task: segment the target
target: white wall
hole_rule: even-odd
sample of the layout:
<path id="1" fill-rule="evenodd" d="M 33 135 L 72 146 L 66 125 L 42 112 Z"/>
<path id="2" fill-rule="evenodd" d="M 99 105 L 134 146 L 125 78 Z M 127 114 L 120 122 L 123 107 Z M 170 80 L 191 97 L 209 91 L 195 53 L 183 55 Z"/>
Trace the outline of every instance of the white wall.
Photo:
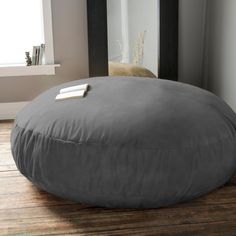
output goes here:
<path id="1" fill-rule="evenodd" d="M 205 76 L 208 81 L 208 88 L 213 92 L 222 98 L 236 111 L 236 0 L 209 0 L 208 11 L 208 25 L 207 30 L 208 41 L 206 70 L 206 74 Z"/>
<path id="2" fill-rule="evenodd" d="M 180 0 L 179 3 L 179 81 L 190 84 L 198 86 L 202 86 L 203 74 L 204 53 L 205 39 L 205 24 L 206 8 L 206 4 L 208 0 Z M 223 0 L 220 1 L 224 2 Z"/>

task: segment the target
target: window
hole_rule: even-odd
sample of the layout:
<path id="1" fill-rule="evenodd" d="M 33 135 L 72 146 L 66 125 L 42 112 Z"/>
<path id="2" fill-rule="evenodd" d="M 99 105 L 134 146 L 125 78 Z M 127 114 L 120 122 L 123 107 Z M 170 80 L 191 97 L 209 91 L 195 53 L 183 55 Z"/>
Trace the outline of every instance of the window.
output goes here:
<path id="1" fill-rule="evenodd" d="M 51 0 L 0 0 L 0 30 L 1 34 L 0 41 L 0 76 L 9 76 L 43 74 L 54 74 L 55 72 L 54 57 L 52 30 Z M 32 55 L 33 46 L 39 45 L 41 44 L 45 44 L 45 65 L 39 66 L 32 66 L 26 67 L 25 51 L 29 51 Z"/>

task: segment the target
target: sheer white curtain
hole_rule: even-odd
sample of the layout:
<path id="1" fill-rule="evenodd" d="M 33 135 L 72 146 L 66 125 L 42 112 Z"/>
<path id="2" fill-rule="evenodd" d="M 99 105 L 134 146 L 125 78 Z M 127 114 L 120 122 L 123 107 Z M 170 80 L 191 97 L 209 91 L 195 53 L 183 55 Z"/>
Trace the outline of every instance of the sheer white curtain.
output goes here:
<path id="1" fill-rule="evenodd" d="M 25 51 L 32 51 L 32 46 L 39 45 L 44 42 L 43 21 L 42 0 L 0 0 L 0 65 L 20 64 L 25 63 Z"/>

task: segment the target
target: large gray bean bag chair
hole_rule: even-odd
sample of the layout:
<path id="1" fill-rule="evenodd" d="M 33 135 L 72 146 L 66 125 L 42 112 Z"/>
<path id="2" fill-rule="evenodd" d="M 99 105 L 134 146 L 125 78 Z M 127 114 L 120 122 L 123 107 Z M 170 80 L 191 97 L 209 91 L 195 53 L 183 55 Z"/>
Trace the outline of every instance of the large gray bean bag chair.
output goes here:
<path id="1" fill-rule="evenodd" d="M 154 79 L 132 78 L 110 78 L 106 77 L 75 81 L 52 88 L 38 97 L 21 111 L 18 115 L 13 128 L 11 140 L 13 157 L 20 172 L 39 187 L 49 192 L 64 198 L 97 206 L 133 208 L 152 208 L 161 207 L 180 202 L 187 201 L 207 193 L 224 184 L 232 177 L 236 168 L 236 115 L 225 103 L 214 95 L 208 92 L 195 87 L 179 83 Z M 91 88 L 86 97 L 82 99 L 73 99 L 56 102 L 55 97 L 61 88 L 86 83 L 90 84 Z"/>

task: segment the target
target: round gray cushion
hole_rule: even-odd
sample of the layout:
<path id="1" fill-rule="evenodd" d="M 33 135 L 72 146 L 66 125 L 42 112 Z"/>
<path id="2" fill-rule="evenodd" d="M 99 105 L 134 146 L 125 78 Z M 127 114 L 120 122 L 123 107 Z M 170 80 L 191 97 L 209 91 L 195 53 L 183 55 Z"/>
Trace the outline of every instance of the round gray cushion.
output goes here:
<path id="1" fill-rule="evenodd" d="M 39 187 L 58 196 L 79 202 L 108 207 L 142 207 L 147 208 L 160 207 L 192 199 L 207 193 L 224 184 L 233 174 L 236 168 L 236 139 L 235 135 L 236 115 L 225 103 L 214 95 L 208 92 L 195 87 L 179 83 L 155 79 L 131 78 L 114 78 L 105 77 L 74 81 L 53 88 L 42 94 L 27 106 L 19 113 L 14 125 L 11 138 L 13 155 L 20 172 Z M 55 97 L 61 88 L 87 83 L 92 87 L 86 97 L 81 99 L 73 99 L 56 102 Z"/>

